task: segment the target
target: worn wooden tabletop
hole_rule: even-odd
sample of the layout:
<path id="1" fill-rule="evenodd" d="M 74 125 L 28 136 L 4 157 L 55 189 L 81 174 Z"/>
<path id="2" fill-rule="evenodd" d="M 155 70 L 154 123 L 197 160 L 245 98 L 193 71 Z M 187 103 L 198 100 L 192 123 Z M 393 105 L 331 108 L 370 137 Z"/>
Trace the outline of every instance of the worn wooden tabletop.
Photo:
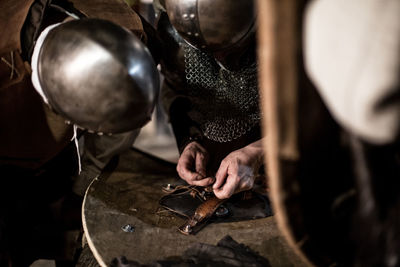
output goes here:
<path id="1" fill-rule="evenodd" d="M 114 258 L 124 256 L 128 259 L 144 264 L 153 262 L 157 260 L 177 258 L 193 243 L 198 242 L 216 245 L 219 240 L 228 235 L 238 242 L 243 243 L 269 260 L 272 266 L 303 266 L 281 236 L 277 228 L 274 217 L 238 222 L 209 224 L 194 236 L 186 236 L 179 233 L 177 229 L 184 221 L 159 207 L 158 202 L 163 194 L 161 187 L 169 183 L 174 184 L 178 179 L 174 165 L 142 153 L 136 150 L 132 150 L 116 158 L 114 158 L 99 178 L 95 179 L 87 191 L 83 206 L 83 222 L 85 234 L 90 248 L 101 266 L 108 266 Z M 128 225 L 132 227 L 131 232 L 122 230 Z"/>

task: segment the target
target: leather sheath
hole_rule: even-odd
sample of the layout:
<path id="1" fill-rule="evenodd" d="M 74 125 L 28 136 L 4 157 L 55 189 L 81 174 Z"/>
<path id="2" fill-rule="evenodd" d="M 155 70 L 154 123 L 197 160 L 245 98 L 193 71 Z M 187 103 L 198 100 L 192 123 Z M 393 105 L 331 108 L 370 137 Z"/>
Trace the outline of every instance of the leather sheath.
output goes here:
<path id="1" fill-rule="evenodd" d="M 186 223 L 179 227 L 180 232 L 187 235 L 191 234 L 195 234 L 204 227 L 208 223 L 230 222 L 254 219 L 267 217 L 272 215 L 272 212 L 268 196 L 251 190 L 238 193 L 227 199 L 218 199 L 215 195 L 204 187 L 179 185 L 175 187 L 169 187 L 167 194 L 161 198 L 159 202 L 160 206 L 180 216 L 188 219 Z"/>

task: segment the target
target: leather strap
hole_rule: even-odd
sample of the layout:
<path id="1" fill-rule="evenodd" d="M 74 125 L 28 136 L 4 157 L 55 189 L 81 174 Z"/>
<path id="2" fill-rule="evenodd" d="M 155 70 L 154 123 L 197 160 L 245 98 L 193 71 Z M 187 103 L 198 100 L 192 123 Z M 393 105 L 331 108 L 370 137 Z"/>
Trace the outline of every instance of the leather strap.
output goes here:
<path id="1" fill-rule="evenodd" d="M 227 199 L 218 199 L 218 198 L 214 196 L 202 203 L 196 210 L 194 215 L 184 224 L 180 227 L 179 226 L 179 231 L 184 234 L 187 235 L 196 233 L 204 224 Z"/>

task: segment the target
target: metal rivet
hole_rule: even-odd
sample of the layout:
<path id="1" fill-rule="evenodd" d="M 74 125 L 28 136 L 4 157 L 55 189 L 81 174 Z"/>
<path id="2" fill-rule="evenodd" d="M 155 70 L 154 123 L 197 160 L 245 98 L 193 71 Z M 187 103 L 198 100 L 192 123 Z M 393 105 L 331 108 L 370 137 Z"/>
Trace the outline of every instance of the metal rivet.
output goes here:
<path id="1" fill-rule="evenodd" d="M 199 36 L 199 33 L 197 33 L 193 34 L 197 37 Z"/>
<path id="2" fill-rule="evenodd" d="M 190 18 L 192 19 L 195 18 L 195 14 L 191 13 L 193 14 L 190 14 Z"/>
<path id="3" fill-rule="evenodd" d="M 124 232 L 131 233 L 135 231 L 135 230 L 134 226 L 133 226 L 129 224 L 125 225 L 121 228 Z"/>
<path id="4" fill-rule="evenodd" d="M 185 233 L 189 233 L 192 232 L 192 229 L 190 225 L 186 225 L 183 229 L 183 230 Z"/>
<path id="5" fill-rule="evenodd" d="M 188 14 L 184 13 L 182 16 L 183 19 L 187 19 L 188 18 Z"/>
<path id="6" fill-rule="evenodd" d="M 229 210 L 224 206 L 222 204 L 216 211 L 216 213 L 215 211 L 216 216 L 220 217 L 224 217 L 229 214 Z"/>
<path id="7" fill-rule="evenodd" d="M 192 33 L 190 32 L 186 33 L 189 35 L 192 35 Z"/>

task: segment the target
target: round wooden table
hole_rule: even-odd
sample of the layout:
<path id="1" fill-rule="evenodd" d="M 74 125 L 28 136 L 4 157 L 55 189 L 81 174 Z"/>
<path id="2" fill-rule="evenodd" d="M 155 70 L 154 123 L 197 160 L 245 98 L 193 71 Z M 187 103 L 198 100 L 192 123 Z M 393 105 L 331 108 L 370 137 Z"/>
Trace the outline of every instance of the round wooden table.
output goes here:
<path id="1" fill-rule="evenodd" d="M 128 259 L 145 264 L 164 259 L 178 258 L 191 245 L 196 242 L 205 243 L 214 245 L 225 236 L 229 235 L 238 242 L 246 245 L 264 257 L 268 259 L 272 266 L 304 266 L 299 259 L 288 246 L 278 230 L 273 216 L 266 218 L 246 221 L 210 224 L 205 227 L 195 235 L 187 236 L 180 233 L 177 228 L 184 223 L 184 219 L 178 217 L 160 208 L 158 204 L 159 199 L 164 195 L 161 188 L 168 183 L 173 184 L 179 179 L 175 170 L 175 165 L 153 157 L 133 149 L 126 153 L 113 159 L 102 174 L 92 182 L 86 193 L 82 209 L 84 232 L 90 248 L 99 264 L 103 266 L 109 266 L 112 260 L 117 257 L 124 256 Z"/>

